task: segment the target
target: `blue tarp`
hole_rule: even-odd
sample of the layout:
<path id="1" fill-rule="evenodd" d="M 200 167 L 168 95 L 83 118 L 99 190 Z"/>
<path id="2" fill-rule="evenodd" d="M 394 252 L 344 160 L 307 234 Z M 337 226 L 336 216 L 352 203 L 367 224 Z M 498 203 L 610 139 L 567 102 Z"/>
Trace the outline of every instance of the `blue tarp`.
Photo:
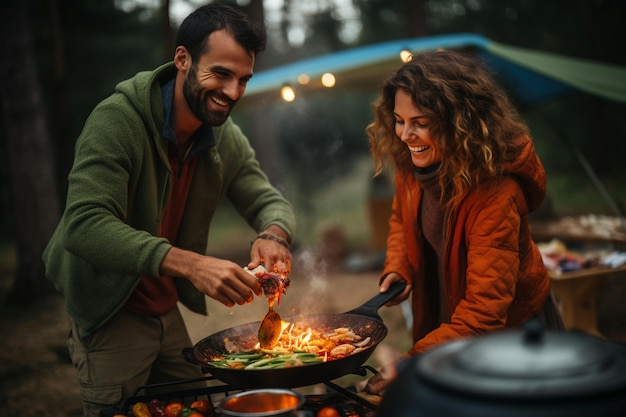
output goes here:
<path id="1" fill-rule="evenodd" d="M 376 90 L 383 78 L 401 64 L 400 50 L 409 50 L 413 55 L 425 50 L 446 49 L 472 50 L 487 63 L 521 104 L 528 107 L 575 92 L 583 92 L 616 101 L 626 102 L 626 68 L 597 62 L 500 44 L 475 34 L 454 34 L 438 36 L 404 39 L 359 47 L 311 58 L 256 73 L 249 83 L 243 102 L 269 95 L 278 98 L 280 88 L 287 84 L 305 93 L 307 90 L 324 88 L 318 80 L 323 74 L 329 72 L 336 76 L 336 88 L 365 89 Z M 304 73 L 312 80 L 308 85 L 300 85 L 297 78 Z"/>

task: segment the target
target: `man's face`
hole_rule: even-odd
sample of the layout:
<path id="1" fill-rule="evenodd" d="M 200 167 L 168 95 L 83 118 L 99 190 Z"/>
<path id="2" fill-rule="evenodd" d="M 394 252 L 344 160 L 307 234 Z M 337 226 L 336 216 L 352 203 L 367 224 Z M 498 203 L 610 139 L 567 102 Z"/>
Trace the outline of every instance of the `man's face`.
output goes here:
<path id="1" fill-rule="evenodd" d="M 227 31 L 221 30 L 211 34 L 207 40 L 208 44 L 207 50 L 196 61 L 192 62 L 187 75 L 183 84 L 183 94 L 189 108 L 196 118 L 207 124 L 215 126 L 223 124 L 227 119 L 234 106 L 244 93 L 247 83 L 252 76 L 254 63 L 254 55 L 250 55 L 244 48 L 239 45 Z"/>

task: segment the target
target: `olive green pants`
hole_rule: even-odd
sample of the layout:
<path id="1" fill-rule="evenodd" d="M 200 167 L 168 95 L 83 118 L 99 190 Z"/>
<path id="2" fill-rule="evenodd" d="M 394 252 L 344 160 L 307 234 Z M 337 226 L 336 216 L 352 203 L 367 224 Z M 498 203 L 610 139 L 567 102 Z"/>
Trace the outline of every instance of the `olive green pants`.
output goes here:
<path id="1" fill-rule="evenodd" d="M 75 321 L 70 318 L 69 323 L 68 348 L 73 363 L 76 367 L 85 416 L 100 417 L 100 411 L 121 405 L 125 400 L 133 395 L 139 386 L 202 377 L 201 368 L 186 361 L 182 354 L 183 348 L 192 346 L 182 317 L 177 307 L 171 311 L 161 316 L 143 316 L 121 311 L 98 330 L 84 338 L 80 338 L 81 332 Z"/>

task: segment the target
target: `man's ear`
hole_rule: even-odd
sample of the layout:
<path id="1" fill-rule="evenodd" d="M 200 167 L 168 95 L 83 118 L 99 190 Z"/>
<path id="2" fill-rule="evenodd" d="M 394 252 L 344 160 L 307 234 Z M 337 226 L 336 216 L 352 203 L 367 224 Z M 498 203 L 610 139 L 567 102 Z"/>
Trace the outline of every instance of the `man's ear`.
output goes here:
<path id="1" fill-rule="evenodd" d="M 175 65 L 179 71 L 187 71 L 191 65 L 191 57 L 187 49 L 182 46 L 178 46 L 175 51 L 174 57 L 174 61 Z"/>

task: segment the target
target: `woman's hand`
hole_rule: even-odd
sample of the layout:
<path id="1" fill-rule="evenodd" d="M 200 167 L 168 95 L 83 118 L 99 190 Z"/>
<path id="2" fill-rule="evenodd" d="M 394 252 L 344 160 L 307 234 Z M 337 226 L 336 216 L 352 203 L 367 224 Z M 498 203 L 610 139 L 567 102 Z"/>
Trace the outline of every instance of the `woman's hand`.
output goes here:
<path id="1" fill-rule="evenodd" d="M 403 301 L 407 299 L 409 295 L 412 288 L 410 282 L 407 282 L 398 274 L 396 273 L 390 273 L 384 278 L 379 287 L 379 291 L 382 293 L 386 292 L 390 287 L 393 282 L 406 282 L 406 288 L 402 292 L 384 305 L 389 307 L 400 304 Z"/>
<path id="2" fill-rule="evenodd" d="M 383 395 L 383 394 L 387 387 L 398 375 L 398 364 L 404 359 L 408 358 L 409 354 L 404 354 L 381 368 L 380 371 L 369 379 L 364 389 L 368 393 L 374 395 Z"/>

